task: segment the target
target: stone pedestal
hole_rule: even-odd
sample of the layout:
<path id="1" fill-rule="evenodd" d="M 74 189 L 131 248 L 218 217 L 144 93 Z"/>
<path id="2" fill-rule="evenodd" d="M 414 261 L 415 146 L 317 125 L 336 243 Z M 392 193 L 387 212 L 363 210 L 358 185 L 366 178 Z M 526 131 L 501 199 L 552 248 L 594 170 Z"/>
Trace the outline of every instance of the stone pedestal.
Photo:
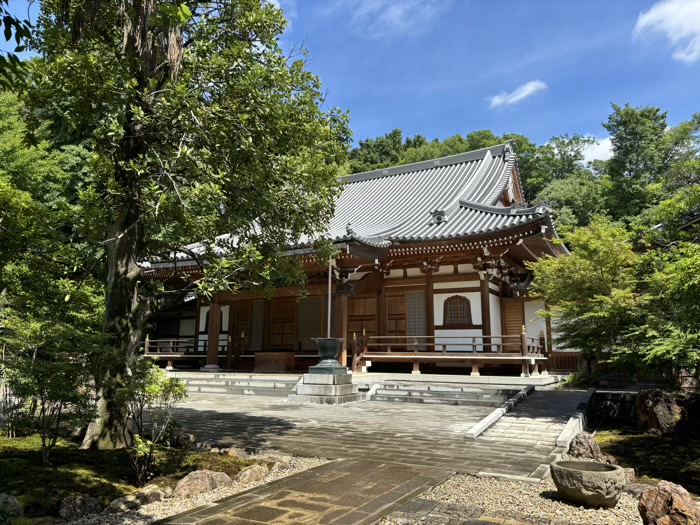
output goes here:
<path id="1" fill-rule="evenodd" d="M 303 375 L 303 382 L 297 386 L 297 393 L 289 395 L 287 401 L 293 403 L 338 404 L 361 401 L 365 400 L 365 395 L 358 393 L 358 387 L 352 383 L 352 378 L 351 374 L 345 373 L 329 373 L 308 373 Z M 310 368 L 312 371 L 315 367 Z"/>

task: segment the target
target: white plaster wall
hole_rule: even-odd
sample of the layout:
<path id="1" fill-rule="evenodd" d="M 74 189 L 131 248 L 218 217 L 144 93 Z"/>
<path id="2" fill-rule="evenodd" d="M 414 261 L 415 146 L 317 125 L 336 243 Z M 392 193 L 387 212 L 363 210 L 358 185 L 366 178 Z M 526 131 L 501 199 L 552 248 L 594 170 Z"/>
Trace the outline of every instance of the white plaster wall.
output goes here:
<path id="1" fill-rule="evenodd" d="M 469 345 L 473 336 L 482 336 L 482 331 L 478 329 L 465 330 L 435 330 L 435 341 L 436 345 L 446 344 L 447 346 L 447 351 L 458 351 L 460 352 L 471 351 L 471 346 L 464 346 L 465 344 Z M 459 337 L 463 339 L 458 341 L 456 340 L 446 339 L 442 337 Z M 479 344 L 476 345 L 476 351 L 482 351 L 482 346 Z M 442 351 L 442 347 L 436 346 L 436 351 Z M 481 343 L 481 339 L 477 339 L 477 343 Z M 455 343 L 460 343 L 460 346 L 455 346 Z"/>
<path id="2" fill-rule="evenodd" d="M 439 293 L 438 290 L 434 290 L 434 319 L 435 325 L 442 325 L 444 316 L 444 303 L 446 299 L 455 295 L 466 297 L 470 301 L 473 324 L 481 324 L 482 320 L 481 317 L 480 296 L 480 292 L 458 293 Z M 479 336 L 481 331 L 479 329 Z"/>
<path id="3" fill-rule="evenodd" d="M 546 324 L 545 320 L 537 315 L 537 310 L 544 310 L 545 306 L 544 301 L 529 301 L 524 303 L 524 312 L 526 324 L 526 331 L 528 336 L 538 338 L 541 331 L 546 333 Z"/>
<path id="4" fill-rule="evenodd" d="M 225 331 L 228 331 L 229 321 L 229 316 L 230 306 L 226 305 L 221 307 L 221 324 L 220 326 L 224 328 Z"/>
<path id="5" fill-rule="evenodd" d="M 206 323 L 207 318 L 207 314 L 210 308 L 209 306 L 201 306 L 200 308 L 199 331 L 202 332 L 206 331 L 207 328 Z"/>
<path id="6" fill-rule="evenodd" d="M 465 273 L 475 273 L 475 271 L 473 265 L 469 264 L 459 264 L 458 267 L 458 271 L 460 274 Z"/>
<path id="7" fill-rule="evenodd" d="M 183 338 L 184 337 L 193 337 L 195 334 L 195 326 L 196 324 L 195 319 L 181 319 L 179 325 L 179 337 Z"/>
<path id="8" fill-rule="evenodd" d="M 489 294 L 490 298 L 490 306 L 491 328 L 491 335 L 502 335 L 501 314 L 501 298 L 496 296 L 492 294 Z M 494 340 L 495 344 L 500 341 Z"/>

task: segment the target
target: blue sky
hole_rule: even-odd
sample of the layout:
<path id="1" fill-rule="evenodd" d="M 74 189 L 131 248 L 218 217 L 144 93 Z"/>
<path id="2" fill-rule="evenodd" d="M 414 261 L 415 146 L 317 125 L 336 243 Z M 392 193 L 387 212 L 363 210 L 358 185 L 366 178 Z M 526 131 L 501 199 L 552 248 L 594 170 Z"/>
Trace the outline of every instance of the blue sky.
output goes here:
<path id="1" fill-rule="evenodd" d="M 401 128 L 405 135 L 422 134 L 430 138 L 444 138 L 478 129 L 522 133 L 541 144 L 554 135 L 580 133 L 606 138 L 601 123 L 610 114 L 610 102 L 658 106 L 668 111 L 672 125 L 700 111 L 700 0 L 634 1 L 502 0 L 498 2 L 478 0 L 278 0 L 291 23 L 283 38 L 284 47 L 304 43 L 310 53 L 310 70 L 319 75 L 328 93 L 328 104 L 350 110 L 355 141 Z M 605 150 L 605 143 L 591 154 L 599 157 Z"/>
<path id="2" fill-rule="evenodd" d="M 310 53 L 309 68 L 320 77 L 328 94 L 327 104 L 349 110 L 355 140 L 381 135 L 397 127 L 407 135 L 422 134 L 432 140 L 479 129 L 521 133 L 542 144 L 552 136 L 567 133 L 590 134 L 602 139 L 607 136 L 601 125 L 610 112 L 610 102 L 658 106 L 668 111 L 672 125 L 700 111 L 700 0 L 589 0 L 585 1 L 529 0 L 276 0 L 291 23 L 281 41 L 286 51 L 302 43 Z M 12 11 L 26 15 L 27 0 L 9 0 Z M 606 141 L 590 153 L 592 157 L 606 154 Z"/>

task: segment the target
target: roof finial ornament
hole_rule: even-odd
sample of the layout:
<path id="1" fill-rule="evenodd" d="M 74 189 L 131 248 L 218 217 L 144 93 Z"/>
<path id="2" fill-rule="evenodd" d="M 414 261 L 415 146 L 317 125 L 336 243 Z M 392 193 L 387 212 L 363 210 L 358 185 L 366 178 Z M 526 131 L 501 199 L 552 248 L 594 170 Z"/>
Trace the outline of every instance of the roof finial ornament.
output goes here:
<path id="1" fill-rule="evenodd" d="M 348 224 L 346 226 L 346 232 L 348 236 L 355 236 L 356 234 L 352 227 L 350 222 L 348 222 Z"/>

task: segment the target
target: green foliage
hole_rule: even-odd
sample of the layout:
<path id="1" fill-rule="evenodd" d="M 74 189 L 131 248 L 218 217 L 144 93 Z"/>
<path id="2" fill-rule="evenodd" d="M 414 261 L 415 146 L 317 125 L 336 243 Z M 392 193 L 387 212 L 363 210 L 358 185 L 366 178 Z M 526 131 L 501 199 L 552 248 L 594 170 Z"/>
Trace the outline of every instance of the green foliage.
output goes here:
<path id="1" fill-rule="evenodd" d="M 172 424 L 172 412 L 176 404 L 184 400 L 187 396 L 186 386 L 181 380 L 169 377 L 149 359 L 134 359 L 127 369 L 127 377 L 124 382 L 124 386 L 117 391 L 117 402 L 126 407 L 127 420 L 123 426 L 126 431 L 133 429 L 133 437 L 125 436 L 125 442 L 130 444 L 129 458 L 139 485 L 143 484 L 151 477 L 156 445 L 164 441 Z M 151 424 L 147 438 L 144 422 L 144 411 L 148 412 Z"/>
<path id="2" fill-rule="evenodd" d="M 619 465 L 630 468 L 634 468 L 639 477 L 641 482 L 648 482 L 654 484 L 661 479 L 680 484 L 688 490 L 696 495 L 700 494 L 700 440 L 686 437 L 680 438 L 642 434 L 629 430 L 602 430 L 597 433 L 595 438 L 603 453 L 615 457 Z"/>
<path id="3" fill-rule="evenodd" d="M 534 202 L 535 205 L 546 204 L 552 208 L 557 226 L 563 230 L 581 226 L 587 226 L 595 215 L 601 215 L 605 211 L 601 185 L 592 173 L 586 170 L 580 169 L 568 175 L 552 181 L 539 192 Z"/>
<path id="4" fill-rule="evenodd" d="M 670 186 L 675 186 L 669 179 L 682 179 L 683 175 L 688 176 L 688 168 L 694 165 L 698 158 L 699 139 L 697 134 L 700 129 L 700 115 L 694 115 L 691 120 L 670 128 L 667 122 L 667 114 L 658 108 L 622 106 L 612 104 L 613 112 L 603 125 L 611 134 L 613 150 L 613 156 L 605 165 L 603 171 L 606 176 L 607 207 L 615 218 L 629 218 L 638 214 L 649 206 L 657 203 L 661 196 L 661 187 L 656 185 L 666 182 Z"/>
<path id="5" fill-rule="evenodd" d="M 31 38 L 31 23 L 27 20 L 22 20 L 11 14 L 8 8 L 9 4 L 9 0 L 0 0 L 0 25 L 5 42 L 15 41 L 15 47 L 13 52 L 8 52 L 0 51 L 0 88 L 7 88 L 12 87 L 22 82 L 24 70 L 23 65 L 16 54 L 25 51 L 27 41 Z"/>
<path id="6" fill-rule="evenodd" d="M 57 516 L 61 499 L 67 496 L 82 493 L 96 497 L 102 506 L 106 506 L 113 500 L 137 491 L 136 481 L 128 458 L 129 452 L 124 449 L 104 451 L 90 450 L 80 450 L 76 443 L 59 438 L 52 454 L 52 465 L 49 469 L 40 462 L 41 440 L 37 434 L 28 437 L 12 439 L 0 437 L 0 485 L 4 491 L 17 496 L 29 517 Z M 226 473 L 233 477 L 252 462 L 238 460 L 225 455 L 157 447 L 154 454 L 153 472 L 156 477 L 153 481 L 159 485 L 174 487 L 178 480 L 192 471 L 205 468 Z"/>
<path id="7" fill-rule="evenodd" d="M 565 234 L 562 239 L 571 249 L 571 253 L 557 258 L 546 257 L 528 266 L 535 272 L 534 285 L 537 295 L 545 300 L 550 306 L 550 311 L 541 314 L 556 318 L 556 343 L 566 348 L 580 349 L 584 358 L 600 357 L 619 343 L 624 332 L 633 322 L 636 314 L 635 273 L 638 257 L 633 251 L 628 232 L 621 225 L 614 223 L 603 217 L 595 217 L 589 225 Z"/>

